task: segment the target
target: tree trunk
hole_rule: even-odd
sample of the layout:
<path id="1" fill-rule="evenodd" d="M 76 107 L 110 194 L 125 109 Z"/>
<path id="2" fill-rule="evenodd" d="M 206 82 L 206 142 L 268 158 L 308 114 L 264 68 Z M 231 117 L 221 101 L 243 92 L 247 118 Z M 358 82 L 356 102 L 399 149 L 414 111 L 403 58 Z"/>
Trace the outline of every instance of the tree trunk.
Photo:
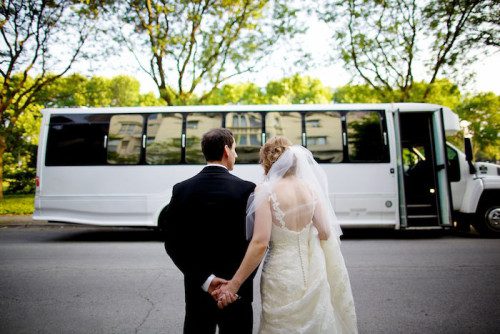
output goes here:
<path id="1" fill-rule="evenodd" d="M 5 137 L 4 135 L 0 135 L 0 201 L 4 199 L 3 192 L 3 155 L 6 149 L 6 142 Z"/>

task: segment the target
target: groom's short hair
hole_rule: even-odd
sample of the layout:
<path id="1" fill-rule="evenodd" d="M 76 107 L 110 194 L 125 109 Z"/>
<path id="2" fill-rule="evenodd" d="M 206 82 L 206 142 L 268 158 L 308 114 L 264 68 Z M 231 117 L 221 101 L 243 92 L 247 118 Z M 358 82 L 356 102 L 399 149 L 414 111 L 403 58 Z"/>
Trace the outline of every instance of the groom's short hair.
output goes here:
<path id="1" fill-rule="evenodd" d="M 225 145 L 231 148 L 234 141 L 233 133 L 229 130 L 224 128 L 216 128 L 218 129 L 213 129 L 204 134 L 201 141 L 202 151 L 207 162 L 208 161 L 219 161 L 222 159 Z"/>

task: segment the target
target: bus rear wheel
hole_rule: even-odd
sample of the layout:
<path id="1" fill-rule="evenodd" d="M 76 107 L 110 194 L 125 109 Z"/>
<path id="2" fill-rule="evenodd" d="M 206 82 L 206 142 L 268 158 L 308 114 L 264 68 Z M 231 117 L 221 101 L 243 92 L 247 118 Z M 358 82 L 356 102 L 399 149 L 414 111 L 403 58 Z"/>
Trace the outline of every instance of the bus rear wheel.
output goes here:
<path id="1" fill-rule="evenodd" d="M 486 205 L 481 206 L 477 213 L 476 220 L 474 226 L 481 236 L 489 237 L 493 237 L 497 238 L 500 237 L 500 205 L 491 203 L 486 203 Z"/>

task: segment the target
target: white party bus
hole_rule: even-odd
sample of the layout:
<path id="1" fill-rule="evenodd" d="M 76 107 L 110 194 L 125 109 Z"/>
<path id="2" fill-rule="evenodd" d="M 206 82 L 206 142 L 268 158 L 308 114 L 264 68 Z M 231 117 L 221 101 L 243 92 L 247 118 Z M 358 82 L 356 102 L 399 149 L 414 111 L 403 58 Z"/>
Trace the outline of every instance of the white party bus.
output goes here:
<path id="1" fill-rule="evenodd" d="M 328 174 L 331 200 L 342 227 L 387 227 L 398 229 L 442 228 L 474 225 L 482 235 L 500 236 L 500 166 L 486 163 L 473 163 L 469 138 L 465 140 L 466 154 L 446 142 L 445 136 L 460 131 L 458 116 L 447 108 L 435 104 L 404 104 L 267 105 L 95 108 L 44 109 L 39 141 L 34 219 L 84 224 L 122 226 L 158 226 L 162 219 L 162 213 L 169 202 L 173 185 L 196 174 L 205 164 L 200 145 L 202 134 L 212 128 L 225 127 L 233 132 L 236 140 L 238 157 L 234 174 L 257 183 L 262 179 L 263 171 L 258 164 L 260 146 L 269 138 L 276 135 L 287 136 L 293 143 L 306 146 Z"/>

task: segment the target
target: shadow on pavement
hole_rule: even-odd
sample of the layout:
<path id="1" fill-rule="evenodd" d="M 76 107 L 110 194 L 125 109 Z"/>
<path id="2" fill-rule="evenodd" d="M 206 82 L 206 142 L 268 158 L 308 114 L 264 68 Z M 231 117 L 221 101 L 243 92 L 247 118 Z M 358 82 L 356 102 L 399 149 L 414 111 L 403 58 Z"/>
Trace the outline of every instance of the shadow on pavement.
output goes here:
<path id="1" fill-rule="evenodd" d="M 149 228 L 111 227 L 79 227 L 77 228 L 68 228 L 60 229 L 67 233 L 51 237 L 51 241 L 56 242 L 141 242 L 154 241 L 161 242 L 162 238 L 161 233 L 157 230 Z M 478 238 L 478 234 L 458 232 L 451 230 L 421 230 L 401 231 L 389 229 L 349 229 L 345 228 L 343 232 L 342 240 L 391 239 L 436 239 L 449 236 L 453 237 Z"/>
<path id="2" fill-rule="evenodd" d="M 341 238 L 343 240 L 379 239 L 429 239 L 440 238 L 450 236 L 454 237 L 473 238 L 479 238 L 479 235 L 475 231 L 467 232 L 462 232 L 450 229 L 412 230 L 399 230 L 376 228 L 367 229 L 350 228 L 352 229 L 344 228 Z"/>
<path id="3" fill-rule="evenodd" d="M 95 227 L 91 228 L 80 228 L 69 230 L 67 230 L 65 234 L 51 238 L 51 241 L 56 242 L 133 242 L 156 241 L 162 241 L 161 233 L 154 229 L 136 228 L 111 228 L 107 227 L 103 228 Z"/>

